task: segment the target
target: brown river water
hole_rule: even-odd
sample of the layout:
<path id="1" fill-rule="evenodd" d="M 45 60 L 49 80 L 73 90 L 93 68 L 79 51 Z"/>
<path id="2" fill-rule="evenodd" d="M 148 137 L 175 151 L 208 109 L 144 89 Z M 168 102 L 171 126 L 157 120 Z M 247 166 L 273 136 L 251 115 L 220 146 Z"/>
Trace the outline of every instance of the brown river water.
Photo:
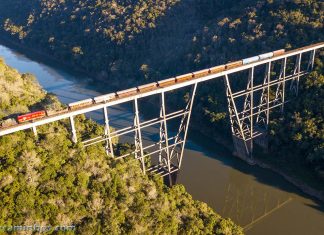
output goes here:
<path id="1" fill-rule="evenodd" d="M 324 235 L 324 204 L 309 197 L 281 177 L 270 171 L 255 166 L 251 166 L 234 157 L 223 147 L 210 141 L 205 137 L 197 133 L 190 132 L 185 151 L 181 170 L 178 176 L 177 183 L 183 184 L 194 199 L 205 202 L 222 216 L 231 218 L 236 223 L 243 227 L 246 234 L 255 235 L 259 234 L 266 235 L 281 234 L 306 235 Z M 67 103 L 95 96 L 109 92 L 109 88 L 105 89 L 94 86 L 86 76 L 81 77 L 65 71 L 58 66 L 46 65 L 36 58 L 32 59 L 5 46 L 0 45 L 0 56 L 4 58 L 8 64 L 22 72 L 33 73 L 46 91 L 55 93 L 63 103 Z M 130 107 L 118 106 L 111 109 L 111 125 L 117 128 L 121 128 L 130 123 L 133 117 Z M 144 132 L 145 144 L 156 138 L 157 128 L 149 128 Z M 93 112 L 88 116 L 99 121 L 103 118 L 101 112 Z"/>

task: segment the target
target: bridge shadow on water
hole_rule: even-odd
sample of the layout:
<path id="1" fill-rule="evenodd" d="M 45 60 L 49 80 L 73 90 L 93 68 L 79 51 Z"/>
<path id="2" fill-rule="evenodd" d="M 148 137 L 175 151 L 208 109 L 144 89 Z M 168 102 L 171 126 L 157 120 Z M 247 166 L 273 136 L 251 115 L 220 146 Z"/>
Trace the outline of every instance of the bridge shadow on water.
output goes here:
<path id="1" fill-rule="evenodd" d="M 250 165 L 244 161 L 232 155 L 231 151 L 227 148 L 222 145 L 210 140 L 210 138 L 203 135 L 195 131 L 191 131 L 188 135 L 188 139 L 186 145 L 186 150 L 197 151 L 202 153 L 206 157 L 217 160 L 217 161 L 225 166 L 229 167 L 242 173 L 249 176 L 252 176 L 255 181 L 260 183 L 271 187 L 291 195 L 294 199 L 295 198 L 301 197 L 309 200 L 303 200 L 297 199 L 305 205 L 313 208 L 319 211 L 324 212 L 324 202 L 321 201 L 303 192 L 293 184 L 289 182 L 280 175 L 274 172 L 269 169 L 265 169 L 256 165 Z M 186 161 L 186 157 L 185 155 L 183 161 Z"/>

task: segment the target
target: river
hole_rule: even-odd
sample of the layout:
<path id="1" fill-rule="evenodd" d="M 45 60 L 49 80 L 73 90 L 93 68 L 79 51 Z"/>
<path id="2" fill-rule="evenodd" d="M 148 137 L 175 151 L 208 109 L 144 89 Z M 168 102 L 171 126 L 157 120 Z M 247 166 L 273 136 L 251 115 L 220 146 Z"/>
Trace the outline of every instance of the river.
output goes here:
<path id="1" fill-rule="evenodd" d="M 181 171 L 176 182 L 183 184 L 194 199 L 205 202 L 223 217 L 228 217 L 243 227 L 246 234 L 254 235 L 287 234 L 302 235 L 306 234 L 317 235 L 324 234 L 324 205 L 310 198 L 279 176 L 270 171 L 255 166 L 251 166 L 234 157 L 224 148 L 195 133 L 190 136 L 187 142 Z M 49 92 L 55 93 L 63 103 L 67 103 L 110 92 L 109 88 L 95 86 L 88 77 L 67 72 L 59 67 L 46 65 L 37 59 L 29 57 L 5 46 L 0 45 L 0 56 L 4 58 L 7 64 L 15 68 L 22 73 L 28 72 L 34 74 L 43 88 Z M 132 114 L 127 106 L 120 106 L 111 110 L 112 126 L 121 127 L 132 121 Z M 148 141 L 155 136 L 149 134 L 155 130 L 149 129 L 145 136 Z M 98 119 L 100 112 L 91 113 L 91 118 Z"/>

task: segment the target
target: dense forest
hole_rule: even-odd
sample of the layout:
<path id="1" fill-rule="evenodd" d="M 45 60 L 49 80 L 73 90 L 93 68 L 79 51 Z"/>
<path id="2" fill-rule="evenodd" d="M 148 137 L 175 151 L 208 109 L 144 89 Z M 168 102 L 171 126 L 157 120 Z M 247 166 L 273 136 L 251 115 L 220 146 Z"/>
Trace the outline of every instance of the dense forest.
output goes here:
<path id="1" fill-rule="evenodd" d="M 32 45 L 37 49 L 86 71 L 99 75 L 104 79 L 109 81 L 118 80 L 122 83 L 144 83 L 139 78 L 157 79 L 219 64 L 231 60 L 281 48 L 291 48 L 322 40 L 324 35 L 319 31 L 323 26 L 323 4 L 317 0 L 254 1 L 250 0 L 236 1 L 179 0 L 131 1 L 114 0 L 116 1 L 98 0 L 79 1 L 73 0 L 32 0 L 22 4 L 22 0 L 3 0 L 0 4 L 0 21 L 2 33 L 27 45 Z"/>
<path id="2" fill-rule="evenodd" d="M 75 226 L 75 230 L 69 233 L 78 234 L 220 234 L 228 235 L 235 234 L 242 234 L 242 230 L 229 219 L 223 219 L 204 203 L 195 200 L 187 193 L 182 185 L 177 185 L 170 188 L 165 186 L 161 178 L 157 176 L 143 174 L 137 160 L 130 158 L 125 160 L 117 161 L 107 156 L 103 148 L 93 147 L 83 149 L 82 144 L 73 144 L 69 137 L 69 124 L 66 120 L 38 127 L 38 138 L 36 139 L 30 131 L 19 132 L 0 138 L 0 224 L 8 226 L 13 225 L 29 225 L 53 226 L 60 225 Z M 37 83 L 35 78 L 29 74 L 20 74 L 14 69 L 8 66 L 0 59 L 0 85 L 1 120 L 5 120 L 9 116 L 30 110 L 36 107 L 46 107 L 57 108 L 61 105 L 55 96 L 46 93 Z M 79 116 L 76 120 L 79 135 L 86 133 L 93 135 L 103 132 L 103 127 L 83 116 Z M 130 146 L 118 144 L 116 139 L 116 152 L 123 153 L 130 150 Z"/>
<path id="3" fill-rule="evenodd" d="M 324 40 L 323 30 L 324 4 L 319 0 L 226 0 L 215 1 L 205 0 L 131 0 L 89 0 L 85 1 L 69 0 L 31 0 L 27 2 L 20 0 L 1 0 L 0 5 L 0 39 L 13 41 L 27 47 L 31 47 L 78 70 L 86 71 L 98 80 L 123 88 L 225 63 L 229 61 L 283 48 L 290 49 Z M 311 170 L 316 169 L 320 173 L 323 165 L 322 122 L 317 116 L 321 110 L 314 110 L 322 98 L 322 86 L 312 84 L 312 79 L 318 81 L 313 84 L 320 84 L 322 77 L 322 70 L 318 70 L 316 74 L 312 75 L 303 86 L 303 91 L 310 96 L 308 100 L 299 99 L 291 106 L 283 120 L 275 118 L 272 135 L 283 136 L 273 142 L 279 147 L 293 139 L 293 143 L 290 147 L 299 158 L 290 158 L 292 162 L 299 159 L 307 161 Z M 193 118 L 193 122 L 205 134 L 213 137 L 220 133 L 229 136 L 229 126 L 223 81 L 199 87 Z M 184 95 L 180 93 L 179 100 Z M 285 152 L 278 154 L 286 156 Z"/>
<path id="4" fill-rule="evenodd" d="M 270 132 L 271 136 L 271 150 L 279 157 L 274 161 L 278 161 L 281 164 L 287 164 L 294 167 L 298 164 L 311 167 L 309 168 L 316 173 L 322 181 L 321 185 L 324 180 L 324 63 L 318 58 L 316 69 L 304 80 L 302 80 L 301 86 L 300 95 L 288 105 L 283 117 L 280 114 L 271 121 L 271 128 Z M 323 55 L 321 59 L 323 60 Z"/>

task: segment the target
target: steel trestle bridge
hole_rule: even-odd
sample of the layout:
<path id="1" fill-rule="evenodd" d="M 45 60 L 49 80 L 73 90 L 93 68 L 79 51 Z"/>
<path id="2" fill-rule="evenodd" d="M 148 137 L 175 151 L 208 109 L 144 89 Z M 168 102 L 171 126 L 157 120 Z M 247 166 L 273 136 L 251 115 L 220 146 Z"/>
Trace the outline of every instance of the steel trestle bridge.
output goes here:
<path id="1" fill-rule="evenodd" d="M 314 60 L 324 47 L 324 42 L 315 44 L 286 52 L 272 54 L 264 58 L 260 56 L 256 59 L 251 58 L 164 80 L 119 92 L 108 100 L 97 102 L 49 116 L 29 122 L 18 124 L 0 129 L 0 136 L 31 128 L 37 137 L 37 127 L 43 125 L 64 119 L 69 119 L 71 126 L 71 137 L 74 144 L 78 141 L 74 118 L 75 116 L 102 109 L 105 123 L 104 133 L 100 136 L 82 142 L 85 147 L 95 144 L 104 143 L 107 154 L 117 159 L 133 156 L 140 161 L 143 172 L 153 172 L 162 176 L 168 176 L 171 181 L 171 174 L 180 170 L 195 96 L 198 84 L 210 80 L 223 78 L 225 87 L 235 155 L 253 164 L 253 143 L 257 144 L 266 150 L 268 146 L 267 130 L 269 123 L 271 110 L 277 108 L 283 112 L 287 102 L 298 95 L 299 83 L 300 79 L 311 72 L 314 66 Z M 133 124 L 125 128 L 111 131 L 109 120 L 109 108 L 129 102 L 133 104 L 134 115 Z M 192 88 L 184 108 L 170 113 L 166 113 L 166 92 L 184 88 Z M 160 99 L 159 109 L 160 113 L 158 117 L 141 122 L 139 110 L 139 100 L 145 97 L 148 97 L 158 95 Z M 113 138 L 133 133 L 135 149 L 131 152 L 118 157 L 114 152 Z M 144 146 L 142 134 L 142 129 L 159 124 L 159 139 L 156 143 Z M 180 121 L 176 135 L 171 137 L 168 131 L 168 121 L 179 117 Z M 145 158 L 157 156 L 157 162 L 148 168 L 145 162 Z M 238 91 L 233 84 L 244 84 Z"/>

